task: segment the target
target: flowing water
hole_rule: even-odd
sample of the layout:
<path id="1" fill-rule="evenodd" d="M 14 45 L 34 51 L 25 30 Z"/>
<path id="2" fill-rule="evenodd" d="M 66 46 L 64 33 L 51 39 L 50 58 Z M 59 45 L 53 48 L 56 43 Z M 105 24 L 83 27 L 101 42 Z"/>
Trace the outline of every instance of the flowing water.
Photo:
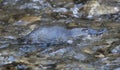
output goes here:
<path id="1" fill-rule="evenodd" d="M 112 1 L 106 0 L 98 0 L 94 1 L 94 0 L 89 1 L 85 0 L 52 0 L 46 1 L 48 0 L 0 0 L 0 70 L 119 70 L 120 68 L 120 14 L 119 10 L 120 8 L 120 4 L 119 0 Z M 100 10 L 105 10 L 103 11 Z"/>

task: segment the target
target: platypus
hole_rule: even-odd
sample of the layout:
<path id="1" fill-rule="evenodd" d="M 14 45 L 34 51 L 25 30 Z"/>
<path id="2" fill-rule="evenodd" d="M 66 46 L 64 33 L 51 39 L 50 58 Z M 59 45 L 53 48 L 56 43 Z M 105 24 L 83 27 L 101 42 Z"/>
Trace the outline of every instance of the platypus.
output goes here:
<path id="1" fill-rule="evenodd" d="M 29 34 L 23 37 L 22 39 L 24 39 L 24 43 L 31 44 L 38 44 L 42 43 L 55 44 L 65 43 L 69 40 L 74 40 L 80 38 L 86 37 L 90 34 L 92 34 L 88 28 L 78 28 L 68 29 L 64 27 L 60 26 L 46 26 L 44 27 L 40 27 L 34 30 Z M 97 35 L 99 33 L 103 34 L 100 32 L 98 32 L 94 30 L 91 31 L 95 34 L 95 31 Z"/>

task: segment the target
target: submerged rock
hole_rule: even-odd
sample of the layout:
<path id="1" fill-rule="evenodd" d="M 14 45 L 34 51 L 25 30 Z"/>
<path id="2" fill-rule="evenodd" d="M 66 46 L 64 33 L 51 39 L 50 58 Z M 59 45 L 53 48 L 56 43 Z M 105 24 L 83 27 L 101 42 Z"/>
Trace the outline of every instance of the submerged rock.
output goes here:
<path id="1" fill-rule="evenodd" d="M 76 4 L 82 3 L 86 3 L 88 1 L 86 0 L 74 0 L 72 1 Z"/>
<path id="2" fill-rule="evenodd" d="M 120 45 L 119 45 L 115 47 L 111 52 L 114 54 L 120 54 Z"/>
<path id="3" fill-rule="evenodd" d="M 84 10 L 88 13 L 88 17 L 87 15 L 88 18 L 95 16 L 103 15 L 106 14 L 110 14 L 117 13 L 119 11 L 118 7 L 115 7 L 103 5 L 98 2 L 99 1 L 88 1 L 88 3 L 84 6 Z"/>
<path id="4" fill-rule="evenodd" d="M 22 26 L 26 26 L 32 24 L 33 22 L 40 21 L 41 20 L 41 16 L 25 16 L 19 20 L 12 25 Z"/>
<path id="5" fill-rule="evenodd" d="M 105 6 L 104 1 L 101 3 L 97 0 L 89 0 L 91 1 L 88 0 L 83 6 L 80 2 L 80 4 L 76 4 L 74 8 L 72 9 L 75 9 L 71 11 L 73 11 L 73 14 L 76 18 L 76 16 L 80 18 L 82 17 L 85 18 L 92 19 L 96 19 L 96 17 L 99 17 L 103 15 L 108 15 L 118 13 L 120 11 L 119 6 L 112 6 L 106 5 Z"/>

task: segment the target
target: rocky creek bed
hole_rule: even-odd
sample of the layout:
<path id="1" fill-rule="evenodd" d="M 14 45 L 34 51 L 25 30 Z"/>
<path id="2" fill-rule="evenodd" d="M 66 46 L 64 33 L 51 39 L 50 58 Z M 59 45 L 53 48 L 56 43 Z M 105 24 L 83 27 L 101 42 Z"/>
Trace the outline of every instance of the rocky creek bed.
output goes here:
<path id="1" fill-rule="evenodd" d="M 111 0 L 113 1 L 107 0 L 0 0 L 0 70 L 120 70 L 120 1 L 118 0 Z"/>

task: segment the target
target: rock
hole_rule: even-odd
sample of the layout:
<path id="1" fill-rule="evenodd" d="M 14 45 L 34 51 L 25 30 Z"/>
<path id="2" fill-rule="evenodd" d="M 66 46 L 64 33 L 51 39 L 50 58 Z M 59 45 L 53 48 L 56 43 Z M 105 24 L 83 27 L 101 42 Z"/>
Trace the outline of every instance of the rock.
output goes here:
<path id="1" fill-rule="evenodd" d="M 9 44 L 3 44 L 1 45 L 0 43 L 0 49 L 3 48 L 5 48 L 9 46 Z"/>
<path id="2" fill-rule="evenodd" d="M 51 53 L 48 54 L 51 56 L 55 56 L 53 57 L 57 56 L 55 55 L 62 56 L 67 52 L 69 48 L 62 48 L 64 49 L 60 49 Z"/>
<path id="3" fill-rule="evenodd" d="M 110 51 L 114 54 L 120 54 L 120 45 L 117 46 L 113 49 Z"/>
<path id="4" fill-rule="evenodd" d="M 73 44 L 73 40 L 68 40 L 67 43 L 69 44 Z"/>
<path id="5" fill-rule="evenodd" d="M 119 11 L 118 7 L 114 7 L 102 5 L 97 1 L 89 1 L 85 4 L 84 9 L 85 12 L 87 12 L 85 13 L 89 15 L 86 17 L 91 18 L 95 16 L 98 16 L 106 14 L 110 14 L 117 13 Z"/>
<path id="6" fill-rule="evenodd" d="M 69 11 L 65 8 L 57 8 L 52 11 L 54 12 L 63 12 L 64 13 Z"/>
<path id="7" fill-rule="evenodd" d="M 27 64 L 19 62 L 12 62 L 14 63 L 5 64 L 7 65 L 2 65 L 0 68 L 0 70 L 17 70 L 15 69 L 20 70 L 32 70 L 32 68 L 30 68 Z"/>
<path id="8" fill-rule="evenodd" d="M 7 22 L 9 18 L 10 14 L 7 14 L 6 11 L 0 10 L 0 17 L 1 15 L 0 20 L 3 21 Z"/>
<path id="9" fill-rule="evenodd" d="M 42 66 L 43 65 L 42 69 L 48 70 L 52 69 L 50 70 L 54 70 L 56 67 L 56 62 L 51 60 L 44 60 L 46 61 L 41 61 Z"/>
<path id="10" fill-rule="evenodd" d="M 56 0 L 58 1 L 54 0 L 49 0 L 49 2 L 51 5 L 51 6 L 56 8 L 57 7 L 62 7 L 71 8 L 73 5 L 73 1 L 71 0 Z"/>
<path id="11" fill-rule="evenodd" d="M 40 21 L 41 19 L 41 17 L 40 16 L 36 17 L 38 16 L 26 16 L 22 18 L 13 24 L 13 25 L 22 26 L 26 26 L 31 24 L 32 23 L 37 22 L 35 21 Z"/>
<path id="12" fill-rule="evenodd" d="M 83 4 L 87 2 L 89 0 L 74 0 L 72 1 L 76 4 L 84 3 Z"/>
<path id="13" fill-rule="evenodd" d="M 12 40 L 16 39 L 14 36 L 4 36 L 4 38 L 10 39 L 14 39 Z"/>
<path id="14" fill-rule="evenodd" d="M 115 68 L 117 69 L 113 69 L 116 70 L 120 70 L 120 68 Z"/>
<path id="15" fill-rule="evenodd" d="M 88 69 L 92 70 L 96 70 L 95 69 L 92 65 L 86 64 L 83 63 L 83 65 L 80 61 L 79 63 L 75 62 L 70 62 L 72 63 L 69 63 L 65 64 L 67 63 L 59 64 L 57 65 L 56 69 L 59 70 L 90 70 Z"/>
<path id="16" fill-rule="evenodd" d="M 114 39 L 116 38 L 112 39 L 107 39 L 106 42 L 109 46 L 110 45 L 114 42 L 120 40 L 118 39 Z"/>
<path id="17" fill-rule="evenodd" d="M 119 57 L 117 58 L 112 57 L 114 58 L 109 57 L 111 58 L 107 57 L 106 58 L 102 58 L 96 61 L 95 63 L 96 69 L 101 70 L 113 70 L 119 67 L 120 66 L 119 63 L 120 65 L 119 61 L 120 63 L 120 58 Z"/>
<path id="18" fill-rule="evenodd" d="M 95 55 L 95 57 L 100 58 L 104 58 L 106 56 L 102 54 L 98 54 L 100 55 Z"/>
<path id="19" fill-rule="evenodd" d="M 14 0 L 8 1 L 10 0 L 4 0 L 3 3 L 4 5 L 11 4 L 9 5 L 14 5 L 20 0 Z"/>
<path id="20" fill-rule="evenodd" d="M 84 55 L 80 53 L 78 53 L 73 57 L 77 60 L 84 61 L 87 57 Z"/>
<path id="21" fill-rule="evenodd" d="M 91 1 L 87 1 L 84 5 L 79 4 L 75 6 L 77 7 L 74 7 L 73 14 L 74 16 L 75 14 L 78 18 L 82 18 L 80 17 L 85 18 L 92 19 L 96 19 L 96 17 L 100 17 L 102 15 L 107 15 L 117 13 L 120 11 L 119 7 L 113 6 L 108 6 L 104 4 L 104 2 L 101 4 L 99 1 L 95 0 L 89 0 Z M 80 5 L 80 6 L 79 7 L 79 5 Z"/>
<path id="22" fill-rule="evenodd" d="M 39 62 L 44 65 L 56 64 L 55 63 L 57 62 L 50 60 L 47 60 Z"/>
<path id="23" fill-rule="evenodd" d="M 81 50 L 85 53 L 89 54 L 93 54 L 95 52 L 88 48 L 83 48 L 83 50 Z"/>

